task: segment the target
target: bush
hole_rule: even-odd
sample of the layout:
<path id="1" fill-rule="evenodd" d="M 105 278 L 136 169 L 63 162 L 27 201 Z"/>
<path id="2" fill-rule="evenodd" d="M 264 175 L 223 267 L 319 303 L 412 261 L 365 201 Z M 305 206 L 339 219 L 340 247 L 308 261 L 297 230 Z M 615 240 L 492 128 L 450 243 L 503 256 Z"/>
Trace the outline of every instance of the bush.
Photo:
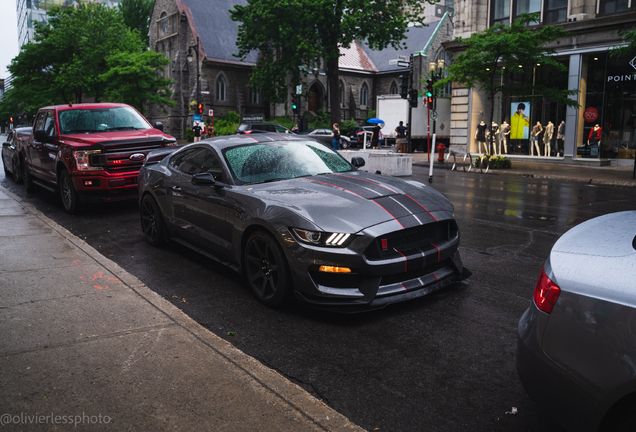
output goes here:
<path id="1" fill-rule="evenodd" d="M 512 167 L 511 160 L 507 158 L 502 156 L 490 155 L 483 156 L 479 156 L 472 160 L 475 167 L 479 167 L 481 159 L 484 158 L 490 163 L 490 167 L 494 169 L 509 169 Z"/>
<path id="2" fill-rule="evenodd" d="M 274 119 L 274 123 L 277 123 L 285 127 L 290 130 L 292 129 L 294 125 L 298 123 L 299 122 L 294 122 L 292 118 L 288 116 L 281 116 L 283 117 L 278 117 Z"/>
<path id="3" fill-rule="evenodd" d="M 325 111 L 321 109 L 317 113 L 314 117 L 309 118 L 308 123 L 310 128 L 315 129 L 331 129 L 332 125 L 330 123 L 330 116 Z"/>
<path id="4" fill-rule="evenodd" d="M 359 126 L 357 122 L 352 119 L 348 119 L 350 120 L 346 120 L 340 125 L 340 129 L 342 133 L 346 133 L 351 130 Z"/>
<path id="5" fill-rule="evenodd" d="M 233 111 L 228 111 L 225 115 L 221 116 L 215 121 L 214 130 L 214 137 L 219 136 L 234 135 L 236 130 L 240 124 L 240 116 L 237 112 Z"/>
<path id="6" fill-rule="evenodd" d="M 186 130 L 185 135 L 185 139 L 189 142 L 193 142 L 194 134 L 194 133 L 191 127 L 187 127 Z"/>

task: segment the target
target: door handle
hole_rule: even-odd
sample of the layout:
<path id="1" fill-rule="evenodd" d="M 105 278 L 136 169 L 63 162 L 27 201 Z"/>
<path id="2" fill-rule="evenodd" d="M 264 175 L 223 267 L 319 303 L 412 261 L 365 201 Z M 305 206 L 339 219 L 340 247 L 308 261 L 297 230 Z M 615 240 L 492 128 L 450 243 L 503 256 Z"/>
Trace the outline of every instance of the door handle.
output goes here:
<path id="1" fill-rule="evenodd" d="M 177 186 L 176 186 L 172 186 L 172 190 L 179 191 L 183 190 L 179 187 Z"/>

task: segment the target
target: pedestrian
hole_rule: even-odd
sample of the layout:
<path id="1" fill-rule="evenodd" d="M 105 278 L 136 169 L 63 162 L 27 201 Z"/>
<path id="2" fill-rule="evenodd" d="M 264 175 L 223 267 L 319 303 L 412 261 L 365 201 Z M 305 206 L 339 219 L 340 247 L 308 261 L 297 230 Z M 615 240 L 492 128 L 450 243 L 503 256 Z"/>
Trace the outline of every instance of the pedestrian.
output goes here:
<path id="1" fill-rule="evenodd" d="M 297 134 L 299 129 L 297 124 L 295 124 L 292 129 L 292 132 Z"/>
<path id="2" fill-rule="evenodd" d="M 397 132 L 396 141 L 396 149 L 398 153 L 404 153 L 405 151 L 403 148 L 403 144 L 406 140 L 406 132 L 407 128 L 403 125 L 403 121 L 399 121 L 399 125 L 395 128 L 396 134 Z"/>
<path id="3" fill-rule="evenodd" d="M 373 149 L 377 149 L 380 136 L 380 132 L 381 128 L 380 128 L 379 124 L 376 123 L 375 127 L 373 128 L 372 139 L 372 147 Z"/>
<path id="4" fill-rule="evenodd" d="M 340 140 L 340 133 L 339 126 L 338 122 L 333 124 L 333 129 L 331 134 L 332 138 L 332 145 L 334 150 L 337 151 L 339 150 Z"/>
<path id="5" fill-rule="evenodd" d="M 208 138 L 212 138 L 214 135 L 214 129 L 211 123 L 210 122 L 207 126 L 207 134 Z"/>
<path id="6" fill-rule="evenodd" d="M 192 129 L 192 130 L 194 133 L 194 137 L 193 142 L 196 142 L 200 141 L 201 137 L 201 133 L 202 129 L 198 122 L 196 122 Z"/>

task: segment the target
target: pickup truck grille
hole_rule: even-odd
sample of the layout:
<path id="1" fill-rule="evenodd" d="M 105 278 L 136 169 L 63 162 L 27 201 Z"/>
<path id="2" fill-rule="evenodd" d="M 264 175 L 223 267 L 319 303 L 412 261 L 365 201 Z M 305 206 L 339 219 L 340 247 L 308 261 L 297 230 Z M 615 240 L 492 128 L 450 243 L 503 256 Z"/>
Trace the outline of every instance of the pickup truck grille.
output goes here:
<path id="1" fill-rule="evenodd" d="M 138 172 L 143 164 L 146 156 L 151 151 L 162 147 L 161 143 L 133 143 L 131 144 L 120 144 L 112 146 L 103 146 L 101 153 L 90 154 L 90 162 L 91 166 L 99 166 L 104 167 L 105 171 L 112 173 L 127 172 Z M 135 154 L 142 154 L 145 156 L 138 160 L 132 160 L 131 156 Z"/>

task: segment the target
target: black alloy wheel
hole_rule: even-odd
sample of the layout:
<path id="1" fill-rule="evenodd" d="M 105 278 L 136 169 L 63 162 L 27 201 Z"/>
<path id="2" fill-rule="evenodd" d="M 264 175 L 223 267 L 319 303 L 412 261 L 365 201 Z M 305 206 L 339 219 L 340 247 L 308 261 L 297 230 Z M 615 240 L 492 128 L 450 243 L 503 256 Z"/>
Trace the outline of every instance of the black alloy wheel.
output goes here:
<path id="1" fill-rule="evenodd" d="M 22 178 L 16 161 L 14 159 L 12 162 L 12 172 L 14 181 L 19 184 L 22 183 Z"/>
<path id="2" fill-rule="evenodd" d="M 154 246 L 159 246 L 165 242 L 167 237 L 163 217 L 157 203 L 151 195 L 145 195 L 141 202 L 140 215 L 142 230 L 148 242 Z"/>
<path id="3" fill-rule="evenodd" d="M 78 196 L 74 188 L 71 177 L 67 170 L 65 168 L 60 175 L 59 186 L 61 198 L 66 212 L 73 215 L 79 213 L 81 209 L 81 204 Z"/>
<path id="4" fill-rule="evenodd" d="M 248 238 L 244 252 L 244 269 L 247 282 L 259 301 L 269 306 L 278 306 L 287 302 L 291 296 L 291 279 L 286 259 L 282 250 L 271 235 L 262 231 L 257 231 Z"/>
<path id="5" fill-rule="evenodd" d="M 26 166 L 26 162 L 22 159 L 21 158 L 20 165 L 21 165 L 22 177 L 27 192 L 31 193 L 35 192 L 35 184 L 33 183 L 33 179 L 28 172 L 28 170 Z"/>

